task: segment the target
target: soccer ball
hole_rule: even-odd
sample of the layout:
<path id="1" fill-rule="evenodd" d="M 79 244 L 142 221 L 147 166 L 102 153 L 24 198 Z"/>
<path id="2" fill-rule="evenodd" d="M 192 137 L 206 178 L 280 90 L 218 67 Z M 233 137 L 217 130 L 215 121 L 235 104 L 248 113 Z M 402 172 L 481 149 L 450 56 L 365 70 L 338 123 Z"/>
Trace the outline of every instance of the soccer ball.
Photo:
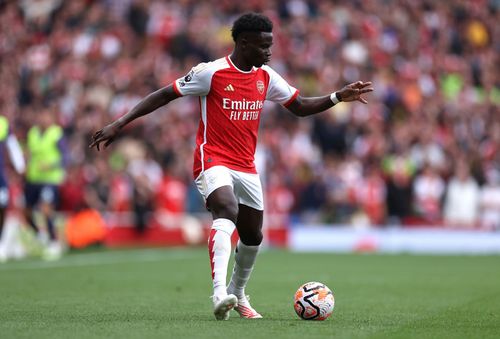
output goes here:
<path id="1" fill-rule="evenodd" d="M 294 307 L 295 311 L 299 317 L 305 320 L 325 320 L 332 314 L 334 307 L 334 296 L 331 290 L 326 285 L 319 282 L 309 282 L 300 286 L 294 296 Z"/>

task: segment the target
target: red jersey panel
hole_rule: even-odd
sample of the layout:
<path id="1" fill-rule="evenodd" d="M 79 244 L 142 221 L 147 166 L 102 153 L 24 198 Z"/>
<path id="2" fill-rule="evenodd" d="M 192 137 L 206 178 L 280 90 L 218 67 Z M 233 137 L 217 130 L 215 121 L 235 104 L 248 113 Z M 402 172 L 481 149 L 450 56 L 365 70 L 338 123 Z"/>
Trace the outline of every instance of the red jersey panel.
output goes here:
<path id="1" fill-rule="evenodd" d="M 200 122 L 196 139 L 196 148 L 194 154 L 193 173 L 195 178 L 203 171 L 213 166 L 222 165 L 234 170 L 250 173 L 256 173 L 254 160 L 260 117 L 265 100 L 270 100 L 285 105 L 293 101 L 298 94 L 297 90 L 291 86 L 280 76 L 268 66 L 253 69 L 247 72 L 241 71 L 233 65 L 229 57 L 225 57 L 209 63 L 202 63 L 195 67 L 184 77 L 176 80 L 173 84 L 175 90 L 180 96 L 189 95 L 200 96 Z"/>

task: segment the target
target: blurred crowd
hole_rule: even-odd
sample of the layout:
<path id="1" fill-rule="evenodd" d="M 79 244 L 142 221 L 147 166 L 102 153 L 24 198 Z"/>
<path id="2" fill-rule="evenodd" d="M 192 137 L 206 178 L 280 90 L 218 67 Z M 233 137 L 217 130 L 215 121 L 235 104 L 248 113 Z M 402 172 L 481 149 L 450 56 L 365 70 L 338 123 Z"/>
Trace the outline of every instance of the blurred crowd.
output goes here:
<path id="1" fill-rule="evenodd" d="M 133 212 L 138 229 L 146 228 L 150 212 L 201 213 L 205 207 L 192 181 L 192 155 L 199 116 L 197 98 L 182 98 L 131 124 L 111 147 L 101 152 L 87 148 L 92 133 L 131 109 L 142 97 L 187 73 L 192 66 L 230 54 L 233 44 L 230 31 L 233 20 L 246 11 L 260 11 L 274 21 L 274 42 L 271 66 L 306 96 L 326 95 L 355 80 L 372 81 L 376 91 L 366 97 L 370 104 L 338 104 L 335 108 L 312 117 L 299 119 L 277 104 L 264 105 L 256 162 L 264 185 L 267 214 L 287 216 L 276 222 L 369 225 L 444 225 L 450 227 L 500 229 L 500 0 L 463 0 L 443 1 L 387 0 L 339 1 L 301 0 L 280 1 L 182 0 L 171 1 L 149 0 L 0 0 L 0 113 L 7 116 L 21 142 L 42 109 L 49 107 L 64 130 L 69 152 L 68 176 L 62 188 L 62 209 L 67 212 L 89 207 L 102 211 Z"/>

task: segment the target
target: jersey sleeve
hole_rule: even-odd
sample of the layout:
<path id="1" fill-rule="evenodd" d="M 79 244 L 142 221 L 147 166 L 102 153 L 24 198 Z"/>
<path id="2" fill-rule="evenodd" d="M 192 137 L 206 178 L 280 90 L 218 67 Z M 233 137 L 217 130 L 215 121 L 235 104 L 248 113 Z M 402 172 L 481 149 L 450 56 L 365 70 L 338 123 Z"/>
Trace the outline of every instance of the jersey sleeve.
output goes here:
<path id="1" fill-rule="evenodd" d="M 268 73 L 270 78 L 268 87 L 267 91 L 266 100 L 272 101 L 281 104 L 285 106 L 285 107 L 295 100 L 299 93 L 297 89 L 289 85 L 286 80 L 281 77 L 278 73 L 268 66 L 262 66 Z"/>
<path id="2" fill-rule="evenodd" d="M 213 72 L 208 66 L 207 68 L 207 63 L 201 63 L 189 70 L 188 74 L 178 79 L 173 82 L 173 86 L 176 93 L 180 96 L 203 96 L 207 95 L 210 89 L 211 80 Z"/>

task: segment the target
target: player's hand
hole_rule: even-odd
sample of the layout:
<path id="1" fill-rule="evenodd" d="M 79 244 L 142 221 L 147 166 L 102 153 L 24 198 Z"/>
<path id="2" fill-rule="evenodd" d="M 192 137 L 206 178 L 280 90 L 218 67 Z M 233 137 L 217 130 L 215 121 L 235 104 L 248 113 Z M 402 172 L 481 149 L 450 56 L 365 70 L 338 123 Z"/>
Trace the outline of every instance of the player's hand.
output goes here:
<path id="1" fill-rule="evenodd" d="M 339 91 L 336 92 L 340 101 L 350 102 L 353 101 L 359 101 L 365 104 L 369 103 L 365 99 L 360 96 L 365 93 L 372 92 L 374 89 L 371 87 L 372 83 L 368 82 L 357 81 L 357 82 L 347 85 Z"/>
<path id="2" fill-rule="evenodd" d="M 114 123 L 111 123 L 100 130 L 94 133 L 92 137 L 91 143 L 89 144 L 89 148 L 93 148 L 94 146 L 96 147 L 99 152 L 100 150 L 100 145 L 103 141 L 104 143 L 104 148 L 105 148 L 114 141 L 120 130 L 120 127 Z"/>

